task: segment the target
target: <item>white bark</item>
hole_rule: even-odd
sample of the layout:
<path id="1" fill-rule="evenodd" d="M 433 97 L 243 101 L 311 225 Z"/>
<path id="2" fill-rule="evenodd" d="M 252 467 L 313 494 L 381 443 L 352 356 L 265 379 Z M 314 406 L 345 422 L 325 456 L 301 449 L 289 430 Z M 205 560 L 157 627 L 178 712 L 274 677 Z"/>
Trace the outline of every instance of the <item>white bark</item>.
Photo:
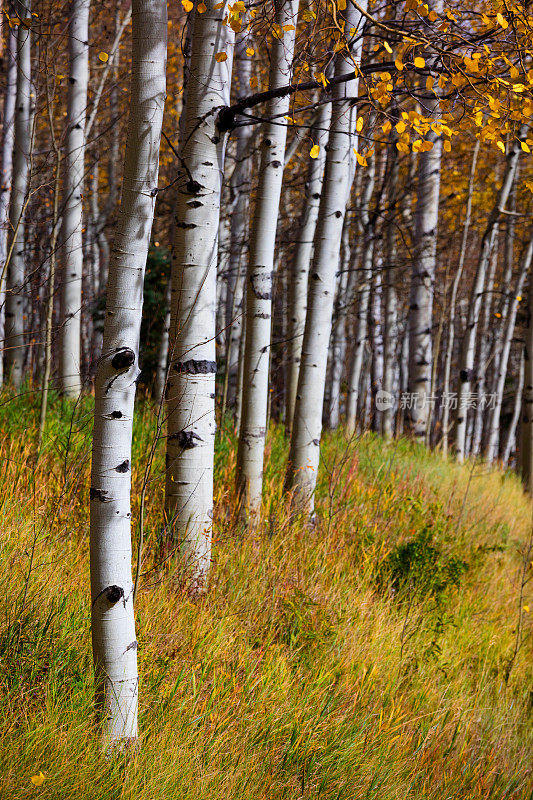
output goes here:
<path id="1" fill-rule="evenodd" d="M 410 413 L 412 431 L 416 440 L 424 442 L 430 421 L 431 405 L 428 399 L 431 388 L 432 346 L 432 316 L 435 278 L 442 142 L 439 136 L 432 134 L 426 137 L 434 143 L 431 151 L 418 153 L 417 199 L 414 223 L 414 253 L 411 282 L 409 314 L 409 390 L 414 398 Z M 428 97 L 424 100 L 424 113 L 436 116 L 439 104 L 437 99 Z"/>
<path id="2" fill-rule="evenodd" d="M 32 110 L 31 105 L 31 36 L 30 29 L 21 23 L 17 28 L 17 76 L 11 199 L 9 214 L 9 230 L 7 254 L 8 263 L 7 274 L 7 294 L 5 320 L 5 358 L 6 378 L 16 387 L 21 386 L 25 356 L 24 337 L 25 221 L 25 209 L 29 188 L 29 178 Z M 31 15 L 30 0 L 15 0 L 14 9 L 20 20 L 27 20 Z"/>
<path id="3" fill-rule="evenodd" d="M 236 482 L 237 490 L 248 511 L 255 513 L 261 505 L 264 445 L 266 433 L 272 300 L 272 280 L 277 222 L 284 167 L 284 159 L 287 129 L 280 121 L 289 111 L 290 98 L 286 96 L 269 102 L 265 111 L 268 120 L 262 128 L 260 136 L 261 159 L 255 203 L 249 238 L 250 245 L 246 279 L 246 333 L 243 366 L 243 396 L 237 458 Z M 289 30 L 280 38 L 273 38 L 270 57 L 269 89 L 275 89 L 290 82 L 294 50 L 295 30 Z M 276 23 L 281 27 L 290 25 L 295 27 L 297 22 L 298 0 L 273 0 Z"/>
<path id="4" fill-rule="evenodd" d="M 177 182 L 176 220 L 172 257 L 172 287 L 169 372 L 167 382 L 168 437 L 167 442 L 166 510 L 171 536 L 179 544 L 185 577 L 193 591 L 200 590 L 205 583 L 211 559 L 214 439 L 215 435 L 215 362 L 217 245 L 226 135 L 217 128 L 215 109 L 229 104 L 234 34 L 222 21 L 228 8 L 213 9 L 217 2 L 208 0 L 204 14 L 193 11 L 192 47 L 180 133 L 180 161 Z M 227 61 L 216 62 L 215 53 L 227 53 Z"/>
<path id="5" fill-rule="evenodd" d="M 512 418 L 507 433 L 502 456 L 502 465 L 505 469 L 508 465 L 513 447 L 516 449 L 516 436 L 522 403 L 525 373 L 524 347 L 521 347 L 519 366 L 519 373 L 516 384 Z"/>
<path id="6" fill-rule="evenodd" d="M 497 380 L 494 393 L 495 397 L 494 404 L 491 412 L 489 430 L 485 456 L 490 463 L 497 459 L 500 436 L 500 416 L 503 398 L 506 375 L 517 314 L 527 275 L 530 271 L 533 254 L 533 237 L 531 237 L 522 261 L 514 292 L 510 299 L 510 303 L 502 343 L 502 348 L 497 367 Z"/>
<path id="7" fill-rule="evenodd" d="M 528 294 L 528 315 L 527 326 L 524 332 L 524 380 L 522 404 L 521 447 L 521 473 L 524 487 L 529 494 L 533 496 L 533 274 L 529 277 Z"/>
<path id="8" fill-rule="evenodd" d="M 346 321 L 346 300 L 350 260 L 351 253 L 349 244 L 350 228 L 350 219 L 348 213 L 345 217 L 342 237 L 340 275 L 337 281 L 337 288 L 333 313 L 333 323 L 328 358 L 327 376 L 325 396 L 327 425 L 331 430 L 337 429 L 340 423 L 341 403 L 341 390 L 344 367 L 346 347 L 345 325 Z"/>
<path id="9" fill-rule="evenodd" d="M 83 255 L 82 219 L 83 205 L 82 200 L 84 177 L 85 147 L 85 124 L 89 70 L 88 65 L 89 50 L 88 35 L 90 0 L 71 0 L 69 15 L 69 75 L 67 105 L 67 129 L 64 162 L 63 197 L 63 216 L 61 236 L 63 274 L 62 279 L 62 330 L 59 377 L 62 391 L 67 397 L 77 397 L 82 389 L 81 370 L 81 323 Z"/>
<path id="10" fill-rule="evenodd" d="M 314 506 L 314 494 L 319 466 L 323 403 L 328 349 L 330 339 L 335 286 L 335 277 L 339 260 L 343 224 L 352 178 L 352 149 L 354 144 L 356 112 L 352 102 L 358 93 L 358 79 L 335 85 L 332 93 L 333 99 L 331 126 L 327 149 L 324 178 L 315 237 L 314 252 L 309 275 L 307 312 L 303 339 L 299 377 L 285 484 L 286 490 L 295 490 L 306 509 L 312 514 Z M 362 15 L 350 4 L 346 11 L 346 33 L 350 37 L 350 30 L 355 29 L 352 39 L 352 55 L 357 64 L 360 58 L 362 43 Z M 344 75 L 353 69 L 353 63 L 344 52 L 337 54 L 335 72 L 336 76 Z"/>
<path id="11" fill-rule="evenodd" d="M 489 217 L 482 241 L 480 253 L 469 306 L 467 323 L 462 345 L 456 425 L 455 446 L 457 460 L 461 463 L 465 456 L 465 448 L 466 428 L 468 415 L 466 405 L 471 389 L 473 374 L 476 336 L 490 256 L 493 248 L 499 218 L 506 205 L 513 183 L 520 151 L 520 141 L 515 141 L 508 155 L 503 181 L 498 197 Z M 524 127 L 519 137 L 526 135 Z"/>
<path id="12" fill-rule="evenodd" d="M 2 130 L 2 147 L 0 157 L 0 299 L 0 342 L 4 341 L 5 315 L 5 283 L 6 261 L 8 250 L 9 210 L 10 205 L 13 159 L 15 108 L 17 88 L 17 36 L 16 29 L 10 29 L 8 34 L 6 55 L 7 65 L 7 71 L 4 98 Z M 0 387 L 3 382 L 3 354 L 0 349 Z"/>
<path id="13" fill-rule="evenodd" d="M 396 145 L 396 137 L 392 136 L 388 153 L 390 174 L 389 179 L 388 201 L 385 243 L 385 263 L 384 267 L 385 287 L 385 293 L 383 359 L 383 390 L 394 398 L 390 405 L 382 411 L 382 430 L 384 437 L 388 439 L 392 438 L 394 430 L 394 411 L 397 401 L 394 397 L 394 387 L 395 359 L 398 341 L 398 304 L 396 284 L 397 263 L 396 232 L 397 223 L 396 216 L 396 210 L 399 174 L 399 160 Z"/>
<path id="14" fill-rule="evenodd" d="M 383 343 L 382 308 L 382 266 L 379 261 L 374 276 L 372 289 L 371 310 L 372 353 L 371 374 L 372 408 L 372 429 L 376 432 L 381 432 L 382 424 L 382 411 L 377 408 L 376 401 L 377 393 L 382 389 L 383 379 Z"/>
<path id="15" fill-rule="evenodd" d="M 331 115 L 331 104 L 320 105 L 316 123 L 311 132 L 311 141 L 320 147 L 317 159 L 309 159 L 306 189 L 306 194 L 296 242 L 296 250 L 292 266 L 288 289 L 288 328 L 287 337 L 288 361 L 286 391 L 286 429 L 290 434 L 295 405 L 303 335 L 305 323 L 309 267 L 313 250 L 313 244 L 319 208 L 325 160 L 325 152 Z"/>
<path id="16" fill-rule="evenodd" d="M 102 357 L 99 361 L 95 382 L 95 418 L 93 442 L 91 483 L 91 577 L 93 653 L 96 671 L 97 695 L 104 722 L 104 737 L 112 743 L 137 737 L 138 672 L 131 567 L 131 441 L 136 384 L 139 373 L 139 340 L 142 310 L 144 273 L 154 212 L 158 173 L 159 147 L 166 86 L 166 2 L 162 0 L 134 0 L 132 18 L 132 76 L 129 119 L 120 209 L 110 262 Z"/>
<path id="17" fill-rule="evenodd" d="M 453 281 L 450 302 L 448 325 L 448 332 L 445 359 L 443 389 L 444 397 L 448 398 L 450 390 L 450 379 L 455 333 L 455 319 L 458 288 L 462 277 L 470 227 L 473 194 L 475 181 L 475 177 L 480 146 L 480 140 L 477 138 L 473 153 L 470 173 L 462 239 L 457 270 Z M 449 431 L 449 401 L 444 402 L 442 429 L 443 433 L 442 442 L 442 453 L 445 458 L 448 453 Z"/>

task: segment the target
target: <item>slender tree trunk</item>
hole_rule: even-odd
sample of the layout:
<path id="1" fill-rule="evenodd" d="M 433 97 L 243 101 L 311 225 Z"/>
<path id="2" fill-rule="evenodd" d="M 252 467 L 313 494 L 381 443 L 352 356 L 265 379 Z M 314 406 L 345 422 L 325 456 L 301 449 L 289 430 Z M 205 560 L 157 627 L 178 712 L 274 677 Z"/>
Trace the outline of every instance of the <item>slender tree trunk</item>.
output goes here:
<path id="1" fill-rule="evenodd" d="M 424 443 L 431 413 L 430 401 L 432 358 L 432 319 L 435 277 L 442 143 L 440 138 L 433 134 L 427 137 L 434 143 L 431 151 L 418 153 L 417 199 L 414 223 L 414 253 L 411 282 L 409 313 L 409 391 L 414 399 L 410 408 L 410 417 L 412 432 L 416 440 Z M 424 101 L 425 112 L 436 116 L 439 104 L 436 98 L 427 97 Z"/>
<path id="2" fill-rule="evenodd" d="M 263 460 L 267 419 L 272 297 L 272 281 L 277 222 L 284 166 L 284 158 L 287 128 L 277 120 L 287 114 L 290 102 L 288 96 L 269 101 L 265 115 L 270 121 L 264 124 L 260 137 L 261 159 L 254 211 L 250 229 L 250 244 L 246 282 L 246 336 L 244 350 L 242 411 L 237 454 L 236 484 L 238 493 L 247 510 L 253 515 L 260 509 L 262 495 Z M 295 30 L 289 30 L 280 38 L 274 38 L 272 42 L 269 87 L 274 89 L 285 84 L 290 78 L 294 50 Z M 298 0 L 274 0 L 275 21 L 280 27 L 297 25 Z"/>
<path id="3" fill-rule="evenodd" d="M 157 403 L 161 404 L 164 399 L 168 370 L 169 337 L 170 325 L 171 286 L 171 279 L 169 275 L 165 297 L 166 310 L 161 338 L 158 351 L 156 374 L 156 380 L 154 396 Z"/>
<path id="4" fill-rule="evenodd" d="M 508 466 L 513 446 L 516 448 L 516 435 L 522 403 L 523 391 L 524 387 L 525 369 L 524 348 L 521 347 L 519 366 L 519 373 L 514 398 L 513 415 L 510 423 L 502 453 L 502 466 L 506 469 Z"/>
<path id="5" fill-rule="evenodd" d="M 361 378 L 368 328 L 368 319 L 371 291 L 372 269 L 374 242 L 373 217 L 370 213 L 370 203 L 374 188 L 375 178 L 375 159 L 372 157 L 366 172 L 366 181 L 361 202 L 360 221 L 361 219 L 360 235 L 363 239 L 360 274 L 357 289 L 358 297 L 355 301 L 356 309 L 356 317 L 353 347 L 349 367 L 347 385 L 346 431 L 349 436 L 354 435 L 356 428 Z"/>
<path id="6" fill-rule="evenodd" d="M 291 275 L 288 288 L 288 328 L 287 337 L 288 361 L 286 385 L 286 430 L 290 435 L 295 405 L 303 335 L 305 323 L 309 267 L 311 260 L 321 194 L 328 130 L 331 117 L 331 105 L 327 103 L 320 106 L 316 124 L 311 131 L 311 139 L 319 148 L 317 157 L 309 160 L 306 189 L 296 245 L 295 257 L 291 267 Z"/>
<path id="7" fill-rule="evenodd" d="M 7 257 L 8 261 L 7 276 L 7 295 L 5 321 L 5 355 L 6 377 L 15 387 L 19 387 L 22 381 L 25 355 L 24 338 L 25 249 L 25 214 L 29 188 L 32 110 L 31 105 L 31 36 L 29 28 L 21 24 L 17 28 L 17 75 L 11 201 L 9 213 L 9 231 Z M 28 19 L 31 15 L 30 0 L 15 0 L 14 10 L 20 20 Z"/>
<path id="8" fill-rule="evenodd" d="M 468 313 L 468 318 L 461 352 L 460 377 L 457 408 L 455 446 L 457 460 L 461 463 L 465 456 L 465 442 L 467 417 L 467 401 L 471 391 L 471 385 L 474 375 L 475 343 L 485 284 L 487 268 L 495 239 L 499 218 L 506 205 L 513 183 L 520 151 L 520 141 L 516 141 L 509 152 L 502 184 L 497 200 L 490 214 L 481 244 L 481 249 L 474 281 Z M 521 139 L 525 134 L 524 126 L 519 134 Z"/>
<path id="9" fill-rule="evenodd" d="M 533 496 L 533 274 L 530 274 L 528 289 L 528 313 L 527 326 L 525 330 L 524 355 L 524 384 L 522 404 L 521 456 L 521 474 L 525 489 L 529 494 Z"/>
<path id="10" fill-rule="evenodd" d="M 120 209 L 110 263 L 104 331 L 103 352 L 98 364 L 95 382 L 95 402 L 91 484 L 91 575 L 93 652 L 96 674 L 97 702 L 101 710 L 105 737 L 112 744 L 137 738 L 138 694 L 137 651 L 133 602 L 134 587 L 131 574 L 131 443 L 135 393 L 139 370 L 139 341 L 142 312 L 144 273 L 153 219 L 158 176 L 159 146 L 165 96 L 167 15 L 165 0 L 133 0 L 132 23 L 132 75 L 129 118 Z"/>
<path id="11" fill-rule="evenodd" d="M 226 136 L 217 129 L 215 109 L 229 104 L 234 38 L 233 30 L 222 22 L 228 10 L 227 4 L 220 8 L 214 0 L 208 0 L 204 14 L 193 11 L 192 47 L 180 133 L 180 164 L 176 183 L 177 189 L 176 219 L 172 258 L 172 286 L 169 371 L 167 385 L 168 432 L 167 447 L 166 513 L 171 537 L 179 544 L 185 579 L 194 593 L 204 587 L 210 565 L 213 504 L 213 468 L 215 427 L 215 372 L 217 243 Z M 216 53 L 226 53 L 225 61 L 215 59 Z"/>
<path id="12" fill-rule="evenodd" d="M 382 426 L 383 436 L 387 439 L 392 439 L 393 433 L 394 411 L 397 401 L 394 397 L 394 376 L 398 334 L 398 304 L 396 283 L 397 259 L 396 234 L 397 221 L 396 216 L 396 209 L 399 175 L 399 165 L 398 152 L 396 146 L 396 138 L 392 137 L 388 154 L 390 165 L 389 190 L 386 228 L 385 249 L 385 310 L 383 366 L 383 389 L 386 401 L 382 416 Z"/>
<path id="13" fill-rule="evenodd" d="M 457 295 L 463 272 L 471 220 L 472 200 L 475 182 L 475 177 L 481 140 L 477 139 L 472 158 L 462 239 L 457 269 L 452 285 L 449 310 L 448 331 L 445 359 L 443 389 L 444 402 L 442 428 L 443 432 L 442 445 L 442 451 L 444 458 L 448 455 L 450 396 L 450 378 L 454 344 Z"/>
<path id="14" fill-rule="evenodd" d="M 75 398 L 80 394 L 82 386 L 81 369 L 81 322 L 82 300 L 83 248 L 82 219 L 83 205 L 82 201 L 85 163 L 85 124 L 89 70 L 88 65 L 89 50 L 88 35 L 90 0 L 71 0 L 69 27 L 69 76 L 67 106 L 67 131 L 64 164 L 62 240 L 62 333 L 60 367 L 60 386 L 66 396 Z"/>
<path id="15" fill-rule="evenodd" d="M 372 353 L 371 376 L 372 406 L 372 430 L 381 434 L 382 428 L 382 410 L 378 408 L 377 399 L 378 393 L 381 392 L 383 383 L 383 338 L 382 315 L 382 266 L 378 266 L 375 271 L 372 288 L 371 311 Z"/>
<path id="16" fill-rule="evenodd" d="M 333 430 L 337 429 L 340 423 L 341 401 L 341 388 L 344 369 L 346 346 L 345 326 L 346 320 L 346 299 L 350 260 L 350 248 L 349 244 L 350 226 L 348 213 L 345 217 L 342 238 L 340 275 L 338 280 L 333 315 L 333 323 L 331 339 L 328 357 L 328 364 L 326 388 L 327 427 Z"/>
<path id="17" fill-rule="evenodd" d="M 476 380 L 476 387 L 477 401 L 475 405 L 474 426 L 470 456 L 477 457 L 481 451 L 484 423 L 486 418 L 485 407 L 487 380 L 487 374 L 493 329 L 492 321 L 493 317 L 494 282 L 499 253 L 499 230 L 497 230 L 488 275 L 482 311 L 482 323 L 480 327 L 479 344 L 479 351 L 477 359 L 478 365 Z"/>
<path id="18" fill-rule="evenodd" d="M 13 164 L 13 159 L 15 108 L 17 91 L 17 36 L 16 29 L 10 29 L 8 34 L 6 58 L 7 62 L 7 69 L 3 111 L 2 134 L 2 145 L 0 167 L 0 342 L 4 343 L 5 321 L 5 271 L 8 249 L 9 213 Z M 3 347 L 0 351 L 0 387 L 3 382 Z"/>
<path id="19" fill-rule="evenodd" d="M 505 381 L 517 314 L 527 275 L 531 270 L 531 263 L 533 255 L 533 235 L 528 245 L 522 261 L 514 293 L 511 298 L 509 310 L 502 342 L 502 349 L 497 367 L 497 380 L 494 395 L 494 404 L 491 412 L 488 439 L 485 454 L 486 459 L 491 463 L 498 458 L 500 435 L 500 417 L 504 391 Z"/>
<path id="20" fill-rule="evenodd" d="M 339 261 L 343 225 L 352 179 L 352 150 L 354 139 L 356 111 L 351 101 L 358 93 L 358 79 L 334 86 L 331 127 L 328 142 L 323 184 L 316 230 L 314 251 L 309 280 L 307 312 L 302 346 L 301 361 L 285 485 L 286 490 L 294 489 L 309 513 L 313 514 L 315 489 L 319 464 L 324 391 L 328 350 L 331 331 L 336 272 Z M 346 10 L 346 32 L 352 39 L 352 53 L 355 61 L 359 62 L 362 44 L 362 15 L 350 4 Z M 353 67 L 345 53 L 338 53 L 336 62 L 335 75 L 344 75 Z"/>

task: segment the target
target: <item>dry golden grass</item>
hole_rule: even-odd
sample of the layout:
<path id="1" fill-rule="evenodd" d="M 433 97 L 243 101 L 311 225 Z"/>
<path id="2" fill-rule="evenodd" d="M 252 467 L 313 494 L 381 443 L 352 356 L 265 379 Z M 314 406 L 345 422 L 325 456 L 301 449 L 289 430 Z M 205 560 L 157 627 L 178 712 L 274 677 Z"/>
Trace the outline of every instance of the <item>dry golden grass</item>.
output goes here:
<path id="1" fill-rule="evenodd" d="M 158 544 L 162 505 L 162 454 L 158 449 L 147 495 L 146 540 L 137 613 L 141 684 L 141 748 L 128 758 L 104 759 L 100 750 L 92 712 L 88 564 L 88 496 L 90 400 L 76 407 L 53 401 L 44 453 L 35 469 L 35 411 L 30 397 L 0 407 L 1 442 L 0 541 L 0 796 L 7 798 L 174 800 L 276 800 L 280 798 L 464 799 L 533 797 L 531 618 L 533 610 L 530 582 L 521 590 L 524 557 L 531 530 L 531 506 L 515 478 L 477 464 L 459 467 L 402 442 L 387 445 L 371 435 L 348 445 L 339 434 L 327 437 L 320 480 L 319 523 L 310 530 L 280 496 L 286 446 L 281 431 L 272 429 L 269 441 L 264 516 L 256 531 L 246 531 L 234 523 L 232 477 L 235 451 L 232 436 L 222 436 L 217 449 L 216 541 L 210 590 L 196 603 L 183 591 L 171 560 L 162 561 Z M 154 428 L 153 412 L 144 404 L 136 427 L 134 480 L 137 499 Z M 42 770 L 45 780 L 37 787 L 30 780 Z"/>

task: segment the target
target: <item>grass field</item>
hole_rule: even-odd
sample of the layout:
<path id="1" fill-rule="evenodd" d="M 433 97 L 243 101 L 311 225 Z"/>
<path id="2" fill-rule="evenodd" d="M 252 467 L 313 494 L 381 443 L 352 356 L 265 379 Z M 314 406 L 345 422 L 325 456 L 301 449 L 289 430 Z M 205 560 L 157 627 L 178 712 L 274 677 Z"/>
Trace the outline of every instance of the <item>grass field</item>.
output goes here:
<path id="1" fill-rule="evenodd" d="M 17 399 L 0 397 L 0 797 L 60 800 L 277 800 L 283 798 L 418 800 L 533 798 L 533 588 L 530 544 L 532 507 L 514 476 L 471 463 L 461 467 L 403 441 L 387 444 L 371 435 L 346 443 L 341 434 L 327 435 L 319 481 L 318 524 L 309 529 L 280 495 L 287 446 L 280 428 L 271 427 L 268 445 L 263 520 L 256 530 L 246 530 L 234 521 L 232 481 L 236 442 L 230 433 L 220 434 L 217 448 L 214 564 L 208 594 L 194 602 L 185 594 L 170 558 L 163 558 L 159 540 L 163 499 L 163 450 L 157 447 L 147 486 L 145 539 L 137 613 L 141 685 L 140 748 L 135 754 L 104 759 L 93 720 L 88 563 L 88 501 L 91 419 L 91 398 L 76 406 L 53 397 L 41 457 L 35 465 L 39 400 L 29 392 Z M 134 520 L 138 520 L 140 491 L 157 422 L 150 404 L 140 403 L 134 443 Z"/>

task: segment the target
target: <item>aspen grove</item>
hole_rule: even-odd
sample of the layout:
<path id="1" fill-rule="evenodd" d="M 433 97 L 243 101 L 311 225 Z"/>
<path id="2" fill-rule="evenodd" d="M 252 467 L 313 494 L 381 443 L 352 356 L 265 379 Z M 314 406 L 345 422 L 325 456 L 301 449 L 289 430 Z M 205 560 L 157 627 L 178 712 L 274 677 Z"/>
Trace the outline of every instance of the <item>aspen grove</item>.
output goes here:
<path id="1" fill-rule="evenodd" d="M 0 437 L 2 510 L 0 671 L 15 756 L 5 784 L 6 797 L 37 789 L 52 797 L 145 797 L 531 798 L 531 569 L 533 554 L 533 12 L 521 0 L 263 0 L 121 0 L 112 8 L 93 0 L 4 0 L 0 4 Z M 54 705 L 76 695 L 68 669 L 37 665 L 54 646 L 80 660 L 86 724 L 79 787 L 58 754 L 66 720 L 56 727 L 59 739 L 40 751 L 36 709 L 53 733 Z M 59 633 L 80 607 L 76 646 Z M 276 691 L 290 682 L 286 723 Z M 381 689 L 370 700 L 372 674 L 376 676 Z M 165 740 L 160 771 L 154 753 Z M 35 771 L 20 779 L 17 763 Z"/>

